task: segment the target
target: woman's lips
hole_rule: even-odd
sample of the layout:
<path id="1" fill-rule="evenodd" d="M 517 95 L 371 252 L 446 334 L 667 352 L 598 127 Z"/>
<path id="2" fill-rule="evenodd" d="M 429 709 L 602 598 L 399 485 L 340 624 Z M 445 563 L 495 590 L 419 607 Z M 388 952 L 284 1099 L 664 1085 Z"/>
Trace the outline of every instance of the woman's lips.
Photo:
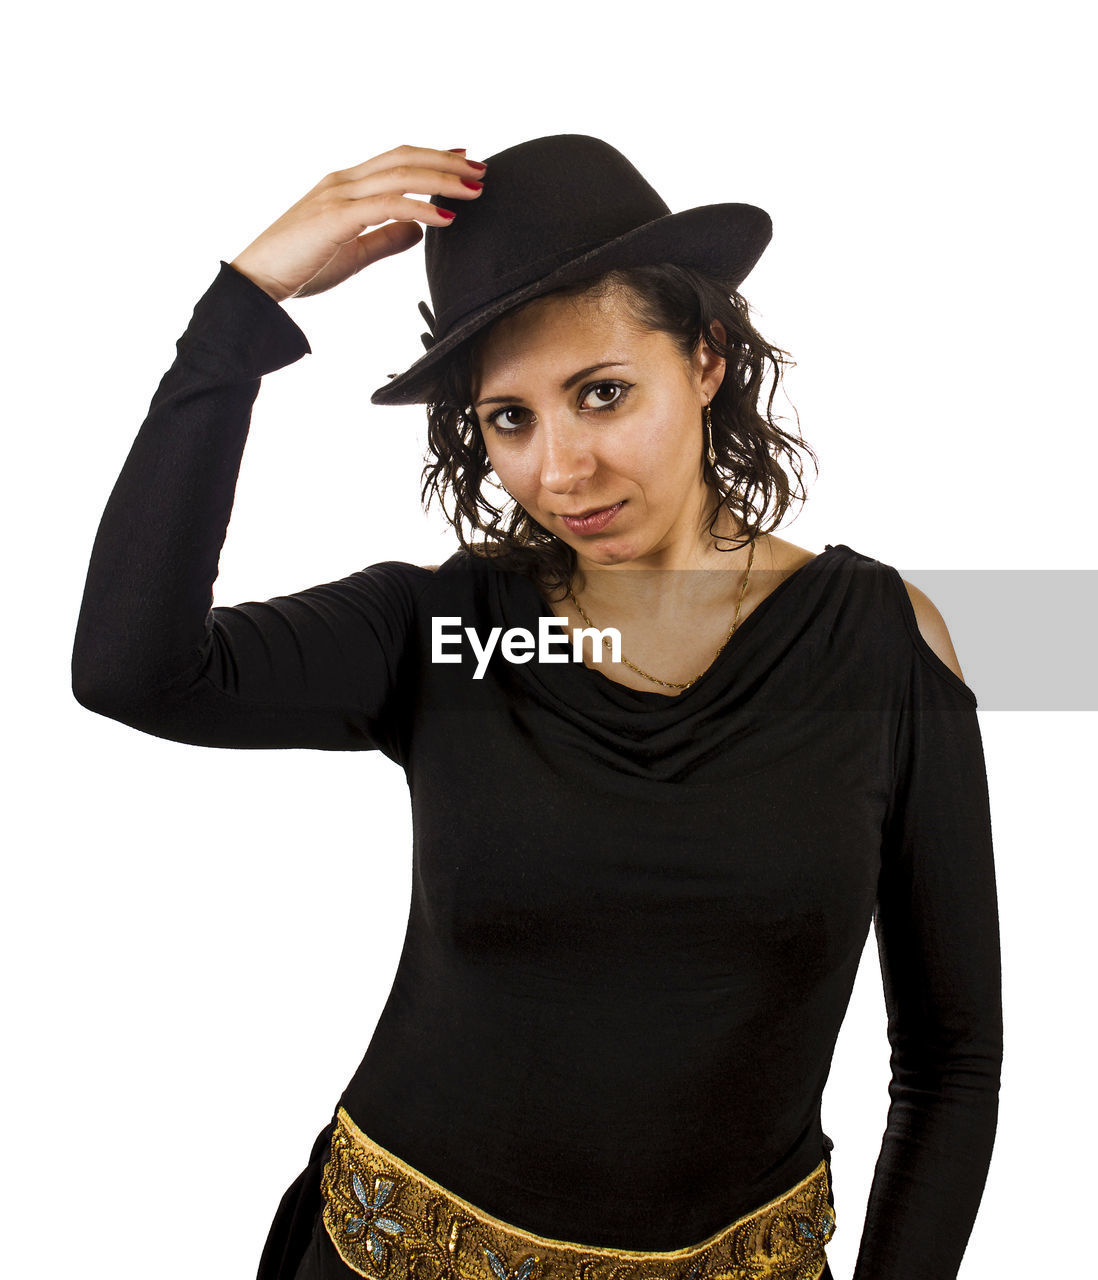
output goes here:
<path id="1" fill-rule="evenodd" d="M 601 532 L 616 516 L 624 504 L 624 500 L 609 507 L 600 509 L 584 517 L 576 517 L 560 516 L 562 520 L 571 531 L 581 534 L 587 534 Z"/>

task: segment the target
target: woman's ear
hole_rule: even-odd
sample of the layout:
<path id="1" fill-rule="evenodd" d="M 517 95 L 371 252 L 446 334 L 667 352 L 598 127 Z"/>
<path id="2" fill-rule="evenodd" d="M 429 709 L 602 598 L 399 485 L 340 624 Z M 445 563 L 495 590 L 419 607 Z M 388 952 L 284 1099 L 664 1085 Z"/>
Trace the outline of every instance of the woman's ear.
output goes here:
<path id="1" fill-rule="evenodd" d="M 723 381 L 726 368 L 726 359 L 713 351 L 703 338 L 699 343 L 696 356 L 702 391 L 706 396 L 708 401 L 712 400 Z M 710 326 L 715 337 L 723 344 L 727 342 L 726 330 L 719 320 L 714 319 Z"/>

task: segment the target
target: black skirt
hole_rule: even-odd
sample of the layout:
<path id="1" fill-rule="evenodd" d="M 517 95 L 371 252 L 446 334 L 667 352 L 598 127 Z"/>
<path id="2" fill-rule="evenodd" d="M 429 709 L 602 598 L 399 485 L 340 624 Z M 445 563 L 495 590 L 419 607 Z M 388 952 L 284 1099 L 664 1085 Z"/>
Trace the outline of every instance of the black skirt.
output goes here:
<path id="1" fill-rule="evenodd" d="M 284 1193 L 272 1222 L 259 1262 L 257 1280 L 297 1280 L 298 1271 L 313 1240 L 314 1228 L 319 1221 L 322 1204 L 321 1183 L 323 1168 L 330 1151 L 332 1135 L 336 1122 L 334 1117 L 315 1138 L 307 1165 Z"/>

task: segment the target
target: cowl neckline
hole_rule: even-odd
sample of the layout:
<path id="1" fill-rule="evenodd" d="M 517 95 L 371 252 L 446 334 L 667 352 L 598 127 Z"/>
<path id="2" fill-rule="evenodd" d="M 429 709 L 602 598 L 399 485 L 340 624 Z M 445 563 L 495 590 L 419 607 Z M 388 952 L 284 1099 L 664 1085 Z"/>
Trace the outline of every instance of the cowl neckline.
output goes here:
<path id="1" fill-rule="evenodd" d="M 516 678 L 535 686 L 542 693 L 597 716 L 601 710 L 616 720 L 638 715 L 649 729 L 678 721 L 710 702 L 729 686 L 729 674 L 768 647 L 767 635 L 779 640 L 788 623 L 795 627 L 796 603 L 842 554 L 858 555 L 844 544 L 826 544 L 825 549 L 781 580 L 748 614 L 704 673 L 689 687 L 673 697 L 656 691 L 634 689 L 581 662 L 541 663 L 535 658 L 515 666 Z M 492 625 L 526 628 L 537 635 L 539 618 L 557 616 L 543 599 L 533 581 L 523 574 L 508 571 L 492 573 L 489 578 L 488 603 Z"/>

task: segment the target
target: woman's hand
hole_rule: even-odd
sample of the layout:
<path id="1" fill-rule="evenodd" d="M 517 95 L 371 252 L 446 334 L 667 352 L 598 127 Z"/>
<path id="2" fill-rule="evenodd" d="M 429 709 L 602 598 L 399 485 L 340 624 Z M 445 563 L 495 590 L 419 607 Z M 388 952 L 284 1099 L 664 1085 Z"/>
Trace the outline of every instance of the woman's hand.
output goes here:
<path id="1" fill-rule="evenodd" d="M 406 250 L 420 241 L 423 233 L 417 222 L 443 227 L 453 221 L 428 201 L 408 198 L 406 191 L 467 199 L 477 198 L 479 190 L 464 184 L 483 180 L 485 173 L 458 152 L 403 145 L 348 169 L 330 173 L 239 254 L 230 264 L 280 302 L 289 297 L 303 297 L 326 291 L 381 258 Z"/>

